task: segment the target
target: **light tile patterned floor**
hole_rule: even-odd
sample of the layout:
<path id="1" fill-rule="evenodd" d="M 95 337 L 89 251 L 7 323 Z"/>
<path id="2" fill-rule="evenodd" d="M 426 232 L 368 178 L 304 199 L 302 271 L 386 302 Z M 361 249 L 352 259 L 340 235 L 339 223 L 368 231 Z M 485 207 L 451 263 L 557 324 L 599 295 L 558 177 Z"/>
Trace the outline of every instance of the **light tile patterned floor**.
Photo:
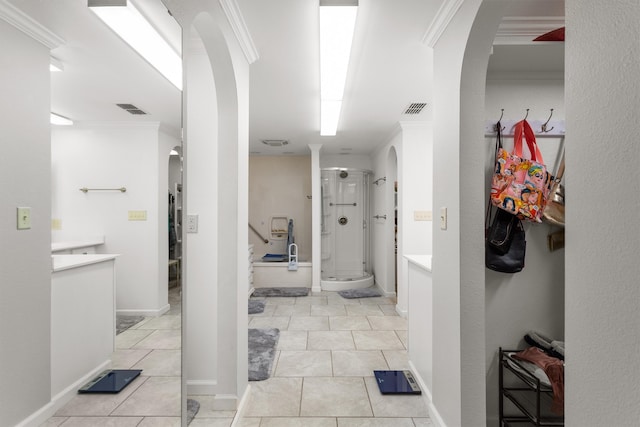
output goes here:
<path id="1" fill-rule="evenodd" d="M 321 292 L 307 297 L 285 298 L 258 298 L 266 300 L 265 313 L 250 315 L 249 328 L 278 327 L 281 333 L 271 378 L 265 381 L 251 382 L 252 393 L 239 427 L 428 427 L 432 425 L 425 402 L 420 396 L 390 396 L 380 394 L 372 370 L 395 370 L 408 369 L 406 346 L 407 322 L 396 314 L 394 298 L 345 299 L 333 292 Z"/>
<path id="2" fill-rule="evenodd" d="M 281 332 L 271 378 L 265 381 L 251 382 L 252 392 L 243 419 L 237 421 L 238 427 L 427 427 L 432 426 L 424 400 L 418 396 L 384 396 L 379 392 L 372 370 L 408 369 L 406 320 L 396 315 L 394 298 L 344 299 L 334 292 L 323 292 L 306 297 L 286 298 L 259 298 L 266 300 L 265 312 L 249 316 L 249 328 L 278 327 Z M 117 336 L 113 368 L 142 368 L 144 374 L 118 395 L 78 395 L 43 425 L 47 427 L 180 427 L 180 321 L 181 307 L 178 287 L 170 291 L 171 310 L 160 318 L 148 318 Z M 191 396 L 200 402 L 200 410 L 189 426 L 196 427 L 231 427 L 236 411 L 214 411 L 212 396 Z"/>

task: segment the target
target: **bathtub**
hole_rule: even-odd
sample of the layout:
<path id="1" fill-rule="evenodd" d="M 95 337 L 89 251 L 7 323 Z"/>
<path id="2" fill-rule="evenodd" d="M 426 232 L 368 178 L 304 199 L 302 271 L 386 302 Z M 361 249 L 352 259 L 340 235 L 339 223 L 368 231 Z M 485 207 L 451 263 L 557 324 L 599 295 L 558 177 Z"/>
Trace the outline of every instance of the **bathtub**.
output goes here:
<path id="1" fill-rule="evenodd" d="M 267 262 L 255 261 L 252 263 L 253 275 L 253 288 L 274 287 L 306 287 L 311 288 L 312 284 L 312 262 L 298 262 L 298 267 L 297 271 L 288 271 L 288 262 Z"/>

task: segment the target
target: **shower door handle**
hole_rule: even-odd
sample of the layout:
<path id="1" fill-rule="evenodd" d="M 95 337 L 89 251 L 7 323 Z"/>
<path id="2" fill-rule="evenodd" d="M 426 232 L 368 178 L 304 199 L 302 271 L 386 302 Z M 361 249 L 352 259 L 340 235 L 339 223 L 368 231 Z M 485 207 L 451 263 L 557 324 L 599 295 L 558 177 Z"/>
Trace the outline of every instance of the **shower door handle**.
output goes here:
<path id="1" fill-rule="evenodd" d="M 335 204 L 333 203 L 328 204 L 331 206 L 357 206 L 357 203 L 337 203 Z"/>

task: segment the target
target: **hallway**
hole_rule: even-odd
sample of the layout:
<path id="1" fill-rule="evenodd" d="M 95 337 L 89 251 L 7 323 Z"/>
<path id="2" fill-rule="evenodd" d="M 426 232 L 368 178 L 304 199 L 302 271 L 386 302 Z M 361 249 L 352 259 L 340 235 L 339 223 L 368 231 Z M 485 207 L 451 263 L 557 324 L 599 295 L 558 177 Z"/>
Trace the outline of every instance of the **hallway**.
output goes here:
<path id="1" fill-rule="evenodd" d="M 432 426 L 424 399 L 419 396 L 384 396 L 380 394 L 372 370 L 395 370 L 408 369 L 407 350 L 407 322 L 395 312 L 395 298 L 380 297 L 376 298 L 345 299 L 334 292 L 320 292 L 306 297 L 286 298 L 266 298 L 265 313 L 250 315 L 249 328 L 277 328 L 281 330 L 271 378 L 264 381 L 251 382 L 251 396 L 240 426 L 245 427 L 424 427 Z"/>

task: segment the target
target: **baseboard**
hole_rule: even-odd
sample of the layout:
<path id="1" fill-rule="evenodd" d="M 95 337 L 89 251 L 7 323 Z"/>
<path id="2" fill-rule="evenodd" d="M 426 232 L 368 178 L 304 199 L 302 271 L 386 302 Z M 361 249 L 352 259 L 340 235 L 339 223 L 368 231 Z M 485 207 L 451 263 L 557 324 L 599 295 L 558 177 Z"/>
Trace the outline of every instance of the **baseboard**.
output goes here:
<path id="1" fill-rule="evenodd" d="M 251 386 L 252 385 L 248 384 L 242 397 L 240 401 L 234 418 L 230 427 L 240 427 L 245 413 L 247 408 L 250 397 L 251 391 Z"/>
<path id="2" fill-rule="evenodd" d="M 395 291 L 391 292 L 385 291 L 378 283 L 374 283 L 374 287 L 379 290 L 383 297 L 395 297 L 397 296 Z"/>
<path id="3" fill-rule="evenodd" d="M 416 368 L 413 362 L 409 361 L 409 365 L 410 369 L 418 383 L 422 391 L 422 396 L 428 408 L 429 414 L 434 427 L 446 427 L 446 425 L 442 419 L 439 413 L 433 403 L 431 390 L 428 387 Z"/>
<path id="4" fill-rule="evenodd" d="M 166 313 L 170 310 L 170 305 L 168 304 L 156 310 L 134 309 L 117 309 L 115 314 L 121 315 L 134 316 L 155 317 L 159 317 Z"/>
<path id="5" fill-rule="evenodd" d="M 43 424 L 72 399 L 76 396 L 77 390 L 103 371 L 109 368 L 111 364 L 111 360 L 107 360 L 72 384 L 52 398 L 50 402 L 16 425 L 15 427 L 37 427 Z"/>
<path id="6" fill-rule="evenodd" d="M 187 380 L 187 396 L 202 395 L 216 395 L 217 381 L 213 380 Z"/>
<path id="7" fill-rule="evenodd" d="M 398 306 L 400 305 L 396 305 L 395 311 L 396 311 L 399 316 L 406 319 L 408 316 L 408 312 L 407 310 L 403 310 Z"/>
<path id="8" fill-rule="evenodd" d="M 429 413 L 432 423 L 434 427 L 447 427 L 445 423 L 433 403 L 430 403 L 428 407 Z"/>
<path id="9" fill-rule="evenodd" d="M 411 360 L 409 360 L 409 367 L 411 371 L 418 383 L 420 387 L 422 392 L 422 396 L 425 400 L 426 405 L 430 405 L 432 402 L 432 396 L 431 391 L 419 373 L 418 369 L 415 366 Z"/>

